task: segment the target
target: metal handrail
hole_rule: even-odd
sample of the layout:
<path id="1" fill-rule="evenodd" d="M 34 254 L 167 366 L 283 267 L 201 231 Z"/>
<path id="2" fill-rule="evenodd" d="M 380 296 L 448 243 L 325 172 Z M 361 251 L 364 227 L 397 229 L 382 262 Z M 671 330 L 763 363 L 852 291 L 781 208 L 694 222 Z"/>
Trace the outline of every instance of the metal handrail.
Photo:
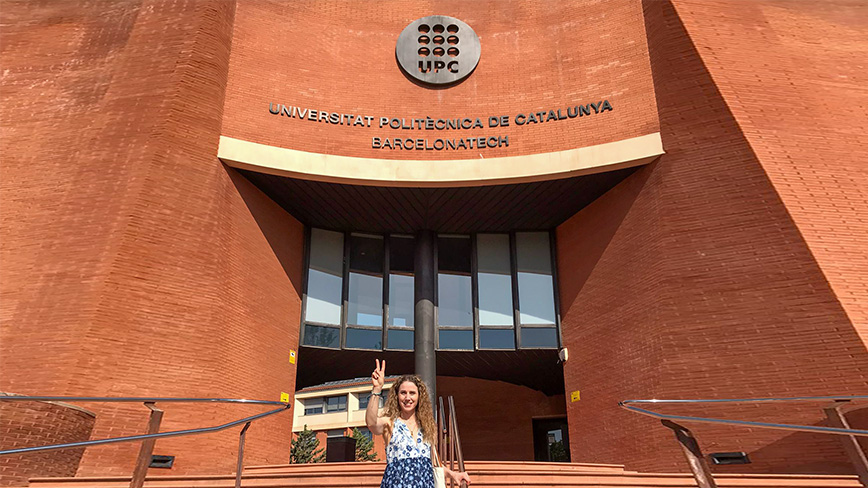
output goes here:
<path id="1" fill-rule="evenodd" d="M 95 402 L 158 402 L 193 403 L 197 402 L 224 403 L 258 404 L 265 405 L 288 405 L 288 403 L 277 401 L 242 399 L 208 398 L 163 397 L 90 397 L 68 396 L 31 396 L 9 395 L 0 395 L 0 401 L 57 401 L 70 402 L 74 401 Z"/>
<path id="2" fill-rule="evenodd" d="M 856 436 L 868 437 L 868 430 L 854 429 L 850 427 L 840 407 L 854 400 L 868 400 L 867 395 L 839 395 L 835 396 L 776 397 L 734 399 L 626 400 L 619 402 L 619 406 L 629 411 L 660 419 L 664 426 L 672 430 L 681 446 L 698 486 L 702 488 L 716 488 L 715 481 L 703 456 L 697 440 L 691 431 L 674 421 L 729 425 L 802 432 L 840 435 L 843 443 L 843 447 L 851 461 L 863 486 L 868 487 L 868 458 L 857 441 Z M 639 407 L 634 404 L 686 404 L 783 403 L 786 402 L 829 402 L 823 409 L 830 423 L 837 426 L 829 427 L 714 418 L 708 417 L 665 414 Z"/>
<path id="3" fill-rule="evenodd" d="M 36 401 L 85 402 L 110 402 L 143 403 L 151 410 L 148 434 L 31 447 L 4 450 L 0 450 L 0 456 L 40 451 L 85 447 L 113 443 L 142 441 L 142 446 L 130 484 L 131 488 L 141 488 L 156 439 L 215 432 L 227 429 L 241 424 L 245 424 L 240 433 L 235 488 L 241 488 L 242 460 L 245 435 L 251 423 L 256 420 L 291 409 L 291 402 L 286 402 L 243 399 L 207 398 L 141 397 L 91 397 L 69 396 L 36 396 L 0 395 L 0 401 Z M 256 405 L 281 405 L 279 408 L 215 426 L 157 433 L 163 412 L 153 406 L 157 403 L 222 403 Z"/>
<path id="4" fill-rule="evenodd" d="M 619 402 L 619 406 L 627 410 L 656 418 L 677 421 L 734 425 L 782 430 L 848 435 L 868 436 L 868 430 L 788 424 L 771 423 L 754 421 L 724 419 L 690 416 L 664 414 L 633 406 L 631 404 L 673 404 L 748 403 L 793 402 L 818 402 L 822 401 L 835 402 L 855 400 L 868 400 L 868 396 L 849 396 L 782 397 L 778 398 L 734 399 L 665 400 L 654 399 L 646 400 L 626 400 Z"/>
<path id="5" fill-rule="evenodd" d="M 448 400 L 448 408 L 444 408 L 443 397 L 439 397 L 439 407 L 437 412 L 438 440 L 438 446 L 440 463 L 444 466 L 449 462 L 449 469 L 454 470 L 457 461 L 459 472 L 465 472 L 465 467 L 463 453 L 461 446 L 453 397 L 449 395 Z M 460 484 L 460 488 L 467 488 L 466 482 L 462 480 Z M 454 488 L 454 480 L 449 478 L 449 486 Z M 448 445 L 444 444 L 444 440 L 448 440 Z"/>
<path id="6" fill-rule="evenodd" d="M 822 401 L 868 400 L 868 395 L 840 395 L 836 396 L 815 396 L 793 397 L 766 397 L 754 398 L 732 399 L 655 399 L 633 400 L 625 400 L 619 403 L 619 405 L 634 403 L 678 404 L 691 403 L 750 403 L 773 402 L 786 402 L 807 401 L 811 402 Z"/>

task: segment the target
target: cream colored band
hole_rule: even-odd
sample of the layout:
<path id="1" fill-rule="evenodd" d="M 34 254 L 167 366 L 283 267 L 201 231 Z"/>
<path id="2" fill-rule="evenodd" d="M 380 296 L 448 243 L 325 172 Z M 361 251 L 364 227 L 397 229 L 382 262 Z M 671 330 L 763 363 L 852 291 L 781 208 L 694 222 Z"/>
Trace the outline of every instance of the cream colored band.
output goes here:
<path id="1" fill-rule="evenodd" d="M 457 187 L 530 182 L 564 178 L 608 171 L 647 164 L 664 153 L 659 132 L 599 145 L 556 152 L 485 159 L 437 160 L 409 160 L 362 158 L 306 152 L 272 146 L 221 136 L 217 156 L 230 167 L 276 175 L 309 180 L 349 184 L 406 187 Z"/>

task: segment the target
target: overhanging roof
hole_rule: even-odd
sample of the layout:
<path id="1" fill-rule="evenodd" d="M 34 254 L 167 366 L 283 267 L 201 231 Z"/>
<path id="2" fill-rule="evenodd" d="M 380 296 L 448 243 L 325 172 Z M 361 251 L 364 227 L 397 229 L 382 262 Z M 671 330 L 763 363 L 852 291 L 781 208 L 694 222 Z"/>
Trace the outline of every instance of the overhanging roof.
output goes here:
<path id="1" fill-rule="evenodd" d="M 609 190 L 635 171 L 634 166 L 607 172 L 562 179 L 526 183 L 452 188 L 420 188 L 363 186 L 297 179 L 239 169 L 237 170 L 268 196 L 305 225 L 340 231 L 363 231 L 379 233 L 412 233 L 424 229 L 445 233 L 500 232 L 519 230 L 545 230 L 554 228 Z"/>

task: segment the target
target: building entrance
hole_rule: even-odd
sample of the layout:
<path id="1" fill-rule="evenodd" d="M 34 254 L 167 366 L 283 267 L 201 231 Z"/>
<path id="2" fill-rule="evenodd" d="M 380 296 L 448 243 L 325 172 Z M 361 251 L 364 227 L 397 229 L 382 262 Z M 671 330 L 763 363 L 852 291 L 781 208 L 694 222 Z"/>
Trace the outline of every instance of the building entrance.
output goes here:
<path id="1" fill-rule="evenodd" d="M 570 451 L 568 433 L 567 417 L 561 417 L 559 418 L 533 419 L 534 452 L 536 461 L 549 462 L 570 462 Z"/>

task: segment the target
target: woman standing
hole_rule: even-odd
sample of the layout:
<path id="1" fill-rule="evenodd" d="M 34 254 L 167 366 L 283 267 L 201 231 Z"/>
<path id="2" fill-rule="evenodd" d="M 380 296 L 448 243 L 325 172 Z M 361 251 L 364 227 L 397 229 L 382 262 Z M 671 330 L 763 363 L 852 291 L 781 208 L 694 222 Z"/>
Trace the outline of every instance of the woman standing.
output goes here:
<path id="1" fill-rule="evenodd" d="M 366 414 L 367 427 L 374 435 L 382 435 L 387 445 L 387 465 L 380 488 L 434 488 L 432 457 L 432 447 L 436 449 L 436 426 L 427 387 L 419 377 L 414 375 L 405 375 L 398 379 L 391 390 L 385 405 L 383 416 L 378 415 L 379 402 L 372 398 L 368 403 Z M 373 388 L 372 395 L 381 397 L 386 376 L 385 371 L 385 361 L 376 360 L 376 367 L 371 376 Z M 444 466 L 444 473 L 460 485 L 461 481 L 470 482 L 470 478 L 466 472 L 454 472 Z"/>

